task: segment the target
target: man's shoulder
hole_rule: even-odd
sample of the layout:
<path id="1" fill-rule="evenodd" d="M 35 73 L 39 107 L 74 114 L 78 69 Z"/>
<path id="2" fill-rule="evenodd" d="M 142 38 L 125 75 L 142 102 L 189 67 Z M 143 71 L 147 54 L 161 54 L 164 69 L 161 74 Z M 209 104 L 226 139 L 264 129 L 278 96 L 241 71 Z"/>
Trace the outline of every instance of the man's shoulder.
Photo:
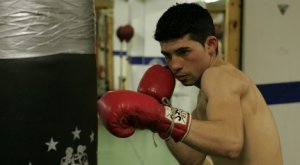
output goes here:
<path id="1" fill-rule="evenodd" d="M 238 89 L 239 91 L 250 85 L 252 82 L 248 77 L 248 76 L 238 69 L 233 66 L 229 64 L 225 64 L 223 65 L 222 65 L 211 67 L 206 70 L 203 75 L 202 81 L 203 85 L 205 84 L 211 86 L 217 86 L 215 85 Z"/>
<path id="2" fill-rule="evenodd" d="M 226 63 L 227 64 L 224 64 L 207 68 L 203 74 L 203 76 L 217 78 L 224 78 L 233 76 L 234 77 L 238 77 L 242 76 L 243 73 L 239 70 L 230 64 Z"/>

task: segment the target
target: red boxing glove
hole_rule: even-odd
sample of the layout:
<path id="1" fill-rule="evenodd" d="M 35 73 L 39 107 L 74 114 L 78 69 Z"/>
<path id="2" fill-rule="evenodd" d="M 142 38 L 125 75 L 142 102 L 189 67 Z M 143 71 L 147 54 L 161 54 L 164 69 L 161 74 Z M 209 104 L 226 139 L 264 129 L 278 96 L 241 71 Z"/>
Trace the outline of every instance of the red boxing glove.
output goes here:
<path id="1" fill-rule="evenodd" d="M 170 69 L 166 66 L 156 65 L 154 65 L 148 69 L 143 76 L 139 84 L 137 91 L 146 94 L 155 98 L 161 102 L 163 97 L 167 98 L 169 101 L 173 93 L 175 86 L 175 79 L 173 74 Z"/>
<path id="2" fill-rule="evenodd" d="M 122 90 L 117 91 L 112 91 L 107 93 L 97 102 L 98 106 L 98 112 L 103 121 L 105 126 L 109 132 L 118 137 L 122 137 L 123 138 L 131 136 L 135 132 L 135 128 L 144 129 L 149 129 L 154 132 L 158 132 L 161 137 L 165 139 L 170 136 L 176 141 L 179 141 L 184 139 L 188 132 L 191 121 L 191 117 L 189 113 L 181 110 L 175 109 L 173 110 L 169 107 L 161 105 L 156 99 L 150 96 L 141 93 L 130 91 Z"/>

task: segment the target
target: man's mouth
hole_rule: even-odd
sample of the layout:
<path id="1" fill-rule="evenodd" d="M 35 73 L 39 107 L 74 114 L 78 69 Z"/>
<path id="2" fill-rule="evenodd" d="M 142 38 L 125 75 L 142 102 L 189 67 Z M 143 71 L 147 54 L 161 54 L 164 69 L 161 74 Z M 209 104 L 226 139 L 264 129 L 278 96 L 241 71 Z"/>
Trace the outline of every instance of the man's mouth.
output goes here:
<path id="1" fill-rule="evenodd" d="M 189 77 L 188 76 L 183 74 L 179 74 L 175 76 L 178 80 L 183 81 L 181 80 L 185 80 Z"/>

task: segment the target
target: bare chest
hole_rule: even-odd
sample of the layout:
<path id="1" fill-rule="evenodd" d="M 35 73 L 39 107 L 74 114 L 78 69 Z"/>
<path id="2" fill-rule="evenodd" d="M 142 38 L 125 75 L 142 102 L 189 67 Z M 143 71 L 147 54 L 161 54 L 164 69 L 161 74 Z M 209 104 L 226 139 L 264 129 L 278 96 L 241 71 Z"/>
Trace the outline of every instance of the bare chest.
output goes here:
<path id="1" fill-rule="evenodd" d="M 205 93 L 204 93 L 200 91 L 198 97 L 197 107 L 196 108 L 194 114 L 195 114 L 195 118 L 199 120 L 207 120 L 207 114 L 206 112 L 208 99 Z"/>

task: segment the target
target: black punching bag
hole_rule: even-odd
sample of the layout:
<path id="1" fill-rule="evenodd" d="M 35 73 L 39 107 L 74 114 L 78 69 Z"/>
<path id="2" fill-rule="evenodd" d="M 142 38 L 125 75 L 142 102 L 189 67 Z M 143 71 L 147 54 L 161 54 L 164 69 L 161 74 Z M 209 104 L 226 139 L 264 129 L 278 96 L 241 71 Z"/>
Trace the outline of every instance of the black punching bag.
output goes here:
<path id="1" fill-rule="evenodd" d="M 97 123 L 96 102 L 97 96 L 96 91 L 96 67 L 94 39 L 94 21 L 93 0 L 25 0 L 13 1 L 0 1 L 0 78 L 0 165 L 97 165 Z"/>

